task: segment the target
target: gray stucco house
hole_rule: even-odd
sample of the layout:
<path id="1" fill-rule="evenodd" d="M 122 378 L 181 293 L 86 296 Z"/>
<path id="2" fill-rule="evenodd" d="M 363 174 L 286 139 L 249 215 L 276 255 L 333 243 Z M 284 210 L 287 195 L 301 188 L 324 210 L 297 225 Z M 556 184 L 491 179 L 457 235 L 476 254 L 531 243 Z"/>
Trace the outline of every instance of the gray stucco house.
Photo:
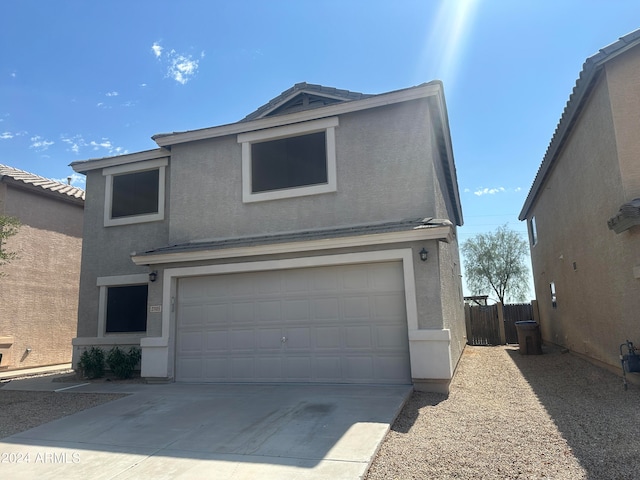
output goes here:
<path id="1" fill-rule="evenodd" d="M 304 83 L 297 84 L 238 122 L 209 128 L 154 136 L 158 149 L 114 157 L 74 162 L 71 167 L 87 176 L 87 192 L 77 338 L 73 339 L 75 363 L 87 346 L 138 345 L 142 348 L 141 375 L 150 380 L 196 382 L 264 382 L 413 384 L 419 389 L 446 391 L 465 344 L 464 313 L 456 229 L 463 222 L 442 83 L 434 82 L 374 96 Z"/>

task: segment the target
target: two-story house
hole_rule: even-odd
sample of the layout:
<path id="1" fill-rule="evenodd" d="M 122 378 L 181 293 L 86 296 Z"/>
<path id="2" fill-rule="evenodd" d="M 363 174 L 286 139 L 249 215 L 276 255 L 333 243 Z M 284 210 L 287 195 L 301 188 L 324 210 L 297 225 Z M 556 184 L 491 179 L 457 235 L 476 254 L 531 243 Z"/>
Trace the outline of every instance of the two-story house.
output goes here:
<path id="1" fill-rule="evenodd" d="M 71 167 L 87 176 L 87 191 L 78 329 L 74 345 L 74 362 L 87 346 L 140 345 L 142 350 L 141 375 L 148 379 L 193 382 L 299 382 L 397 384 L 415 383 L 416 388 L 446 391 L 466 342 L 456 227 L 463 222 L 442 83 L 433 82 L 398 91 L 368 95 L 303 83 L 295 85 L 237 123 L 152 137 L 161 148 L 122 156 L 74 162 Z"/>
<path id="2" fill-rule="evenodd" d="M 587 59 L 565 108 L 519 217 L 528 223 L 532 264 L 543 339 L 562 346 L 598 364 L 620 372 L 619 346 L 627 340 L 640 344 L 640 206 L 640 134 L 640 29 L 623 37 Z"/>

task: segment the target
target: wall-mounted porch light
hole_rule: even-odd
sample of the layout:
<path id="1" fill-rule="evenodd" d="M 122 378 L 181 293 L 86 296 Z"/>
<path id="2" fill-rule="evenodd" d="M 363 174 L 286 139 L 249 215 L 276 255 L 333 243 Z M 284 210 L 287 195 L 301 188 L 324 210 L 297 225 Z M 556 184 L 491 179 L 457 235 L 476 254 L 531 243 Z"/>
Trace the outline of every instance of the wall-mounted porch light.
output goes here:
<path id="1" fill-rule="evenodd" d="M 423 247 L 419 253 L 420 258 L 423 262 L 428 260 L 428 251 Z"/>
<path id="2" fill-rule="evenodd" d="M 157 280 L 157 276 L 158 274 L 156 270 L 149 272 L 149 280 L 150 282 L 154 282 Z"/>

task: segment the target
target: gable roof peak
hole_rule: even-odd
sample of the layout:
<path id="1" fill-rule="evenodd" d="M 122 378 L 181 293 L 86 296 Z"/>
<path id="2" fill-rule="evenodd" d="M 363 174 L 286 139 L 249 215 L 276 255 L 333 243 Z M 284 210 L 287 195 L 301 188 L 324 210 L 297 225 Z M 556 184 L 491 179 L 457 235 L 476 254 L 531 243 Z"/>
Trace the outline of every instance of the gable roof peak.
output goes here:
<path id="1" fill-rule="evenodd" d="M 305 82 L 299 82 L 283 92 L 242 119 L 241 122 L 299 111 L 322 107 L 328 105 L 341 102 L 364 99 L 373 96 L 373 95 L 325 86 L 317 84 L 312 84 Z"/>

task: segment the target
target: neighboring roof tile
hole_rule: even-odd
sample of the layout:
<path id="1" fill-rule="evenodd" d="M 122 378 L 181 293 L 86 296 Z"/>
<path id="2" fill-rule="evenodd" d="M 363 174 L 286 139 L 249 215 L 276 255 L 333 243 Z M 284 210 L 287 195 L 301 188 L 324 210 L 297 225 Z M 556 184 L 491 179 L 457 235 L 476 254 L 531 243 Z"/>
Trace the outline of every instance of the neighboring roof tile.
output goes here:
<path id="1" fill-rule="evenodd" d="M 346 101 L 357 100 L 373 96 L 373 95 L 328 87 L 316 84 L 309 84 L 305 82 L 301 82 L 286 90 L 242 119 L 241 121 L 248 121 L 268 115 L 297 96 L 303 94 L 308 94 L 335 99 L 337 101 Z"/>
<path id="2" fill-rule="evenodd" d="M 595 83 L 604 64 L 608 61 L 640 43 L 640 28 L 622 37 L 617 41 L 599 50 L 599 52 L 586 59 L 554 133 L 519 216 L 519 220 L 524 220 L 533 204 L 541 187 L 557 156 L 565 142 L 579 114 Z"/>
<path id="3" fill-rule="evenodd" d="M 27 187 L 41 189 L 47 193 L 51 193 L 74 200 L 84 202 L 85 196 L 85 191 L 79 188 L 70 185 L 46 178 L 15 168 L 0 164 L 0 180 L 11 179 L 14 184 L 21 184 Z"/>

